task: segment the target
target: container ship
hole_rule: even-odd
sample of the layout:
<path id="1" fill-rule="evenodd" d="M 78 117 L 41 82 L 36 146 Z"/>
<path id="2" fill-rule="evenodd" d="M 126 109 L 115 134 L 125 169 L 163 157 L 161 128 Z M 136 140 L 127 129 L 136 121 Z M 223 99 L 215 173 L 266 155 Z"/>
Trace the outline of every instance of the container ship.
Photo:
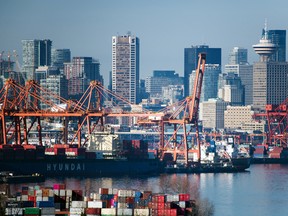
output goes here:
<path id="1" fill-rule="evenodd" d="M 273 146 L 263 145 L 256 145 L 253 150 L 253 157 L 251 163 L 258 164 L 288 164 L 288 148 L 281 147 L 277 146 L 271 147 Z"/>
<path id="2" fill-rule="evenodd" d="M 201 158 L 200 162 L 190 161 L 186 165 L 183 161 L 179 160 L 174 163 L 167 163 L 164 170 L 168 173 L 210 173 L 237 172 L 241 172 L 247 170 L 250 166 L 251 162 L 251 158 L 249 154 L 249 150 L 245 148 L 240 147 L 236 144 L 230 144 L 226 142 L 211 142 L 210 145 L 201 147 Z"/>
<path id="3" fill-rule="evenodd" d="M 61 144 L 56 144 L 50 147 L 27 145 L 2 145 L 0 149 L 0 171 L 11 171 L 17 174 L 32 174 L 37 173 L 48 177 L 51 176 L 94 176 L 131 175 L 141 175 L 159 173 L 160 167 L 161 167 L 155 151 L 148 151 L 148 142 L 141 140 L 124 140 L 119 144 L 114 135 L 102 134 L 100 137 L 91 139 L 89 146 L 91 148 L 78 148 L 77 145 L 73 146 Z M 105 136 L 105 140 L 101 139 Z"/>

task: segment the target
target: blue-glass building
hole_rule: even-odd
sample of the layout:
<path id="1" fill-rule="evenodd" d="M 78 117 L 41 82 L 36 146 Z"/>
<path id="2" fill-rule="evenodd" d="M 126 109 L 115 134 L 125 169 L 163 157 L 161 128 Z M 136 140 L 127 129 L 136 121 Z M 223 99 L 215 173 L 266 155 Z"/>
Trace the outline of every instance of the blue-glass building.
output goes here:
<path id="1" fill-rule="evenodd" d="M 190 90 L 189 82 L 189 77 L 193 70 L 197 68 L 198 61 L 198 57 L 199 53 L 206 53 L 206 64 L 219 64 L 221 67 L 221 48 L 211 48 L 210 49 L 208 45 L 202 45 L 198 46 L 193 46 L 190 48 L 185 48 L 184 51 L 184 95 L 185 97 L 189 96 L 192 93 L 188 91 Z"/>
<path id="2" fill-rule="evenodd" d="M 268 39 L 270 39 L 272 43 L 276 45 L 277 46 L 276 51 L 270 58 L 271 61 L 282 62 L 286 62 L 286 30 L 269 30 L 267 31 L 268 35 Z"/>

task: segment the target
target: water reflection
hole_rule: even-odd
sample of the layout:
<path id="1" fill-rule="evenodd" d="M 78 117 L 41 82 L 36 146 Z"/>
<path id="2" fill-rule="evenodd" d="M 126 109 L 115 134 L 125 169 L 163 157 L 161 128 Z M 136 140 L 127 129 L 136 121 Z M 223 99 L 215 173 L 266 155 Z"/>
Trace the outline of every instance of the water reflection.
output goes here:
<path id="1" fill-rule="evenodd" d="M 54 183 L 65 183 L 67 188 L 72 189 L 83 190 L 87 196 L 90 192 L 98 192 L 100 187 L 124 189 L 132 189 L 152 191 L 155 193 L 189 193 L 192 199 L 203 199 L 207 198 L 215 207 L 215 216 L 221 215 L 228 216 L 252 216 L 259 215 L 263 216 L 278 215 L 288 215 L 288 208 L 286 207 L 288 194 L 287 180 L 288 178 L 288 165 L 274 165 L 252 165 L 249 172 L 234 173 L 200 174 L 162 174 L 158 176 L 133 178 L 128 177 L 100 178 L 62 178 L 47 179 L 44 183 L 38 184 L 41 186 L 52 187 Z M 21 184 L 10 185 L 11 192 L 14 193 L 21 190 Z M 30 186 L 36 185 L 34 184 L 27 184 Z"/>

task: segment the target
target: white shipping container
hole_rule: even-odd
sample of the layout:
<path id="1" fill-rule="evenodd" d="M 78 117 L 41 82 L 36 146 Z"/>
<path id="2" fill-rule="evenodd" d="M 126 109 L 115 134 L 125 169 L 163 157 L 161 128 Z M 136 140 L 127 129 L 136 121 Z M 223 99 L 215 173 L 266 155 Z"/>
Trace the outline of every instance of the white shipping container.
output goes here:
<path id="1" fill-rule="evenodd" d="M 42 190 L 35 190 L 35 195 L 38 196 L 42 196 Z"/>
<path id="2" fill-rule="evenodd" d="M 113 190 L 112 194 L 118 194 L 118 189 L 117 188 L 113 188 Z"/>
<path id="3" fill-rule="evenodd" d="M 149 216 L 149 209 L 134 209 L 134 216 Z"/>
<path id="4" fill-rule="evenodd" d="M 36 196 L 36 202 L 39 201 L 43 201 L 42 196 Z"/>
<path id="5" fill-rule="evenodd" d="M 101 200 L 101 195 L 97 193 L 92 193 L 92 197 L 90 194 L 90 198 L 94 200 Z"/>
<path id="6" fill-rule="evenodd" d="M 120 203 L 118 202 L 117 206 L 120 210 L 121 209 L 127 208 L 127 204 L 125 203 Z"/>
<path id="7" fill-rule="evenodd" d="M 23 211 L 22 208 L 17 208 L 13 207 L 15 208 L 6 208 L 5 211 L 5 215 L 23 215 L 22 212 Z"/>
<path id="8" fill-rule="evenodd" d="M 186 208 L 186 202 L 184 201 L 179 201 L 179 207 L 182 208 Z"/>
<path id="9" fill-rule="evenodd" d="M 21 201 L 28 201 L 28 195 L 22 195 L 21 197 Z"/>
<path id="10" fill-rule="evenodd" d="M 88 204 L 88 208 L 102 208 L 103 206 L 102 201 L 89 201 Z"/>
<path id="11" fill-rule="evenodd" d="M 49 197 L 42 197 L 42 201 L 49 201 Z"/>
<path id="12" fill-rule="evenodd" d="M 71 197 L 72 195 L 72 190 L 68 189 L 70 190 L 67 189 L 66 191 L 66 195 L 67 197 Z"/>
<path id="13" fill-rule="evenodd" d="M 80 214 L 80 216 L 83 212 L 84 214 L 85 209 L 84 208 L 80 208 L 72 207 L 70 209 L 70 215 L 73 214 Z"/>
<path id="14" fill-rule="evenodd" d="M 58 190 L 60 189 L 54 189 L 54 195 L 60 196 L 59 195 L 60 191 Z"/>
<path id="15" fill-rule="evenodd" d="M 64 197 L 65 195 L 66 197 L 66 190 L 64 189 L 60 189 L 59 195 Z"/>
<path id="16" fill-rule="evenodd" d="M 81 201 L 72 201 L 71 206 L 73 208 L 86 208 L 87 206 L 87 202 Z"/>
<path id="17" fill-rule="evenodd" d="M 54 190 L 53 189 L 49 189 L 49 195 L 47 196 L 52 197 L 54 196 Z"/>
<path id="18" fill-rule="evenodd" d="M 108 188 L 108 194 L 115 194 L 113 192 L 113 188 Z"/>
<path id="19" fill-rule="evenodd" d="M 123 189 L 119 190 L 118 191 L 118 196 L 121 197 L 126 197 L 127 195 L 127 190 L 121 190 Z"/>
<path id="20" fill-rule="evenodd" d="M 178 202 L 179 200 L 179 195 L 167 195 L 166 197 L 166 201 L 169 202 Z"/>
<path id="21" fill-rule="evenodd" d="M 34 196 L 35 192 L 34 194 L 34 189 L 28 189 L 28 195 L 30 196 Z"/>
<path id="22" fill-rule="evenodd" d="M 101 215 L 103 216 L 107 216 L 110 215 L 108 216 L 115 215 L 116 215 L 116 209 L 114 208 L 102 208 L 101 211 Z"/>
<path id="23" fill-rule="evenodd" d="M 71 214 L 70 212 L 70 216 L 83 216 L 80 214 Z"/>
<path id="24" fill-rule="evenodd" d="M 41 210 L 41 215 L 55 215 L 55 208 L 53 207 L 42 207 Z"/>
<path id="25" fill-rule="evenodd" d="M 130 216 L 131 215 L 132 216 L 133 214 L 133 209 L 127 209 L 129 208 L 121 209 L 118 208 L 117 211 L 117 215 L 121 215 Z"/>

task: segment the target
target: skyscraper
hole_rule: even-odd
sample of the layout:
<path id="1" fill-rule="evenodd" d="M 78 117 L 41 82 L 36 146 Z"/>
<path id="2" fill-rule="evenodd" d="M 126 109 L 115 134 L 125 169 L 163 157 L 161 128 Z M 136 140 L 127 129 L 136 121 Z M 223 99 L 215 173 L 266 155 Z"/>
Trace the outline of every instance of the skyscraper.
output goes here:
<path id="1" fill-rule="evenodd" d="M 54 66 L 58 67 L 61 72 L 63 73 L 64 69 L 64 63 L 67 62 L 71 62 L 71 53 L 70 49 L 52 49 L 52 66 Z"/>
<path id="2" fill-rule="evenodd" d="M 118 95 L 134 104 L 139 103 L 139 47 L 139 38 L 129 35 L 122 36 L 113 36 L 112 39 L 112 91 Z M 118 101 L 121 106 L 122 102 Z"/>
<path id="3" fill-rule="evenodd" d="M 27 74 L 26 75 L 28 79 L 35 79 L 35 70 L 40 66 L 50 66 L 51 64 L 51 53 L 52 41 L 48 39 L 43 40 L 39 40 L 33 39 L 35 40 L 22 40 L 23 56 L 23 66 L 22 71 Z"/>
<path id="4" fill-rule="evenodd" d="M 255 51 L 260 57 L 260 61 L 255 63 L 253 66 L 253 107 L 261 111 L 261 110 L 265 110 L 265 106 L 268 104 L 278 105 L 282 103 L 288 96 L 288 91 L 287 93 L 288 85 L 288 62 L 276 62 L 271 59 L 273 55 L 276 51 L 277 46 L 271 42 L 271 41 L 268 37 L 267 27 L 265 25 L 264 33 L 261 38 L 259 44 L 253 46 Z"/>
<path id="5" fill-rule="evenodd" d="M 286 30 L 268 30 L 267 32 L 268 36 L 268 39 L 270 39 L 272 43 L 276 45 L 276 51 L 273 55 L 272 53 L 271 59 L 272 61 L 281 62 L 285 62 L 286 60 Z"/>
<path id="6" fill-rule="evenodd" d="M 247 60 L 248 58 L 247 49 L 236 47 L 234 47 L 231 52 L 229 56 L 229 64 L 225 65 L 225 72 L 226 74 L 233 73 L 238 75 L 241 79 L 242 83 L 245 87 L 245 97 L 244 104 L 247 105 L 252 105 L 253 103 L 253 65 L 250 65 Z"/>
<path id="7" fill-rule="evenodd" d="M 206 64 L 205 66 L 205 70 L 203 78 L 201 94 L 200 98 L 200 102 L 208 101 L 208 99 L 213 98 L 217 98 L 218 86 L 218 79 L 219 75 L 221 72 L 221 68 L 219 64 Z M 191 74 L 190 77 L 190 88 L 189 92 L 192 92 L 196 73 L 195 69 Z"/>
<path id="8" fill-rule="evenodd" d="M 103 79 L 101 75 L 100 74 L 100 65 L 99 61 L 92 59 L 92 57 L 73 57 L 72 62 L 70 63 L 64 63 L 64 73 L 66 77 L 68 80 L 68 96 L 77 99 L 79 99 L 86 90 L 89 85 L 91 81 L 95 80 L 99 81 L 103 84 Z"/>
<path id="9" fill-rule="evenodd" d="M 246 64 L 247 62 L 248 53 L 247 55 L 247 49 L 242 48 L 238 47 L 234 47 L 229 56 L 229 64 Z"/>
<path id="10" fill-rule="evenodd" d="M 219 88 L 218 95 L 220 99 L 221 97 L 224 101 L 229 102 L 230 105 L 235 106 L 240 106 L 244 105 L 244 87 L 238 74 L 233 73 L 230 73 L 226 74 L 220 74 L 219 79 Z"/>
<path id="11" fill-rule="evenodd" d="M 189 83 L 189 77 L 192 72 L 192 71 L 196 69 L 198 64 L 198 54 L 203 52 L 206 53 L 206 64 L 219 64 L 221 67 L 221 48 L 209 48 L 209 46 L 205 45 L 201 45 L 199 46 L 193 46 L 190 48 L 185 48 L 184 51 L 184 95 L 185 97 L 189 96 L 192 93 L 188 91 L 190 88 Z"/>

